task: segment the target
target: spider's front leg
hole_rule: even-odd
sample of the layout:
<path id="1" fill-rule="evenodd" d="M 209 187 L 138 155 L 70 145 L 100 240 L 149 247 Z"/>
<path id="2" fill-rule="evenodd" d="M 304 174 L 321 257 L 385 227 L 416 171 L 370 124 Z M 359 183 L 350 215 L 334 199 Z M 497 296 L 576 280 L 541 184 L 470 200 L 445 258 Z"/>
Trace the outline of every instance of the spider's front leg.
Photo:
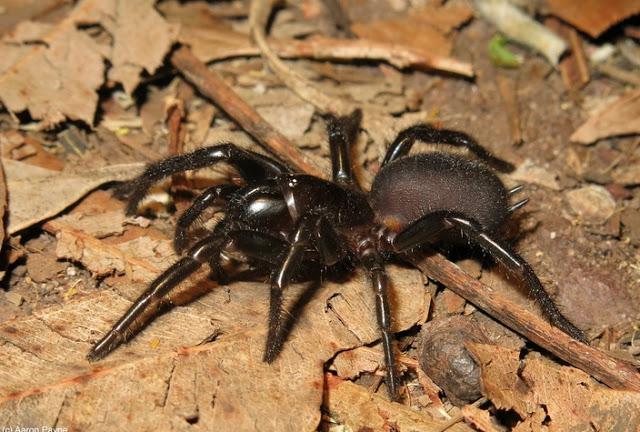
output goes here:
<path id="1" fill-rule="evenodd" d="M 391 312 L 389 300 L 389 286 L 388 277 L 384 266 L 384 262 L 378 251 L 374 247 L 363 248 L 358 254 L 360 261 L 368 274 L 375 292 L 376 304 L 376 315 L 381 333 L 386 367 L 386 380 L 388 388 L 388 392 L 391 400 L 396 401 L 400 401 L 397 385 L 397 379 L 395 369 L 395 357 L 393 349 L 391 321 Z"/>
<path id="2" fill-rule="evenodd" d="M 101 359 L 130 338 L 148 322 L 149 322 L 160 307 L 169 302 L 167 295 L 184 280 L 199 269 L 203 264 L 217 260 L 227 240 L 223 229 L 202 239 L 191 248 L 186 256 L 175 263 L 154 280 L 145 291 L 136 300 L 128 310 L 102 339 L 95 344 L 87 356 L 88 360 L 93 361 Z"/>
<path id="3" fill-rule="evenodd" d="M 271 276 L 269 316 L 268 332 L 265 353 L 263 358 L 265 362 L 269 363 L 273 362 L 279 353 L 286 337 L 283 326 L 283 310 L 282 305 L 284 292 L 294 276 L 299 273 L 305 254 L 310 248 L 316 251 L 322 264 L 328 266 L 333 265 L 343 257 L 343 251 L 339 245 L 337 235 L 324 216 L 308 215 L 302 217 L 297 223 L 289 244 L 279 258 L 278 266 Z"/>
<path id="4" fill-rule="evenodd" d="M 289 172 L 288 168 L 276 160 L 257 153 L 241 149 L 233 144 L 222 144 L 214 146 L 201 148 L 192 152 L 168 158 L 149 165 L 142 174 L 124 186 L 121 192 L 129 198 L 126 211 L 130 215 L 135 213 L 138 205 L 152 185 L 158 181 L 174 174 L 188 170 L 195 170 L 210 166 L 220 162 L 225 162 L 235 167 L 247 182 L 254 182 L 277 176 L 277 175 Z"/>

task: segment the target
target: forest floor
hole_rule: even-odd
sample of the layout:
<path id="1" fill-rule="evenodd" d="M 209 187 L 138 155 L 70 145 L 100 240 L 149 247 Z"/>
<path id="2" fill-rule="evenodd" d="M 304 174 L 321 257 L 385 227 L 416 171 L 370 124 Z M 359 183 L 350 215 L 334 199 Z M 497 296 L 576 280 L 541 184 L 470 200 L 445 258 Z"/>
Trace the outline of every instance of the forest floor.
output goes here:
<path id="1" fill-rule="evenodd" d="M 529 2 L 515 13 L 505 0 L 423 0 L 301 0 L 271 11 L 272 3 L 210 2 L 86 0 L 79 3 L 49 0 L 41 2 L 9 2 L 0 15 L 0 142 L 4 175 L 0 198 L 5 203 L 2 284 L 0 291 L 0 426 L 64 430 L 263 431 L 536 431 L 599 430 L 636 431 L 640 429 L 640 58 L 640 1 L 612 2 L 606 15 L 586 1 L 578 11 L 572 1 Z M 203 267 L 175 290 L 166 311 L 144 315 L 151 322 L 103 360 L 90 363 L 85 356 L 154 278 L 179 258 L 171 246 L 176 223 L 197 192 L 212 184 L 242 182 L 237 172 L 223 164 L 161 181 L 135 216 L 125 216 L 125 202 L 113 195 L 117 186 L 139 174 L 149 162 L 223 142 L 280 158 L 292 166 L 328 178 L 331 169 L 324 113 L 345 114 L 358 107 L 364 118 L 353 151 L 356 176 L 368 191 L 388 145 L 402 129 L 420 122 L 467 133 L 498 158 L 512 163 L 516 169 L 499 175 L 506 187 L 525 186 L 513 199 L 530 200 L 499 232 L 530 264 L 564 316 L 587 335 L 588 347 L 547 325 L 527 286 L 477 251 L 442 249 L 456 266 L 427 250 L 388 263 L 401 402 L 389 402 L 373 292 L 364 271 L 332 272 L 319 283 L 293 284 L 284 298 L 293 325 L 279 357 L 271 365 L 263 362 L 269 300 L 268 277 L 260 276 L 218 286 Z M 514 34 L 536 21 L 543 30 L 559 33 L 562 49 L 538 52 Z M 268 19 L 270 48 L 286 61 L 279 66 L 251 41 L 250 33 L 259 39 Z M 191 231 L 195 239 L 221 219 L 213 210 Z M 439 143 L 417 143 L 413 151 L 451 151 Z M 512 13 L 525 18 L 515 25 Z"/>

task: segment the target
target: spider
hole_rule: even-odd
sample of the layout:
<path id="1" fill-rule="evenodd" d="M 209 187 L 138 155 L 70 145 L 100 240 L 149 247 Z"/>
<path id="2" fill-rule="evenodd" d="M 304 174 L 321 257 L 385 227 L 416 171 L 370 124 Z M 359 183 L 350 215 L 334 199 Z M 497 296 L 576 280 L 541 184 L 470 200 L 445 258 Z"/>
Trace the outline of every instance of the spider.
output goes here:
<path id="1" fill-rule="evenodd" d="M 526 199 L 510 205 L 509 197 L 521 190 L 521 185 L 508 191 L 488 165 L 478 160 L 439 151 L 408 155 L 416 140 L 466 148 L 480 159 L 502 170 L 512 169 L 511 164 L 494 157 L 466 133 L 419 124 L 403 130 L 389 147 L 369 192 L 364 191 L 355 179 L 350 158 L 350 148 L 359 130 L 361 112 L 357 110 L 345 117 L 328 116 L 327 127 L 332 166 L 332 181 L 292 171 L 282 162 L 227 143 L 199 149 L 191 153 L 171 157 L 149 165 L 140 176 L 129 183 L 128 214 L 133 214 L 151 186 L 159 180 L 183 171 L 199 169 L 223 162 L 235 167 L 244 180 L 244 185 L 218 184 L 202 192 L 178 219 L 174 243 L 175 250 L 180 253 L 190 244 L 190 228 L 204 210 L 210 207 L 224 210 L 224 217 L 205 235 L 193 243 L 178 261 L 157 277 L 104 337 L 95 344 L 87 356 L 91 361 L 100 359 L 131 338 L 133 328 L 166 302 L 167 294 L 204 264 L 210 265 L 212 278 L 222 281 L 226 276 L 224 267 L 230 249 L 239 252 L 252 266 L 270 271 L 270 304 L 264 362 L 273 362 L 283 345 L 283 294 L 292 280 L 308 278 L 314 268 L 333 268 L 347 261 L 366 269 L 375 296 L 377 321 L 380 329 L 386 367 L 387 386 L 391 399 L 399 400 L 392 342 L 391 310 L 388 297 L 389 283 L 384 264 L 389 258 L 410 252 L 422 245 L 462 238 L 475 244 L 525 282 L 551 322 L 574 338 L 584 341 L 585 335 L 562 315 L 528 263 L 496 234 L 511 213 L 525 205 Z"/>

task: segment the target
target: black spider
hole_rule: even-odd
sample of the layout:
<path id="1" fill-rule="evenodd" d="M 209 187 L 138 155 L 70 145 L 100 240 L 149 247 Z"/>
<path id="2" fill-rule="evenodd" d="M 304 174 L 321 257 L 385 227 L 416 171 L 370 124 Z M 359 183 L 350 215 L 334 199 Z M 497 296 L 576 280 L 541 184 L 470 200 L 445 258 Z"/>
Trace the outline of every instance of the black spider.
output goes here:
<path id="1" fill-rule="evenodd" d="M 238 170 L 245 182 L 243 186 L 224 184 L 211 187 L 199 195 L 178 220 L 174 246 L 177 252 L 182 252 L 189 242 L 189 228 L 205 209 L 226 202 L 224 218 L 206 235 L 191 246 L 186 254 L 156 279 L 115 325 L 92 349 L 87 357 L 91 360 L 102 358 L 131 337 L 133 328 L 151 318 L 145 317 L 165 303 L 167 294 L 182 281 L 206 263 L 212 268 L 212 277 L 222 280 L 225 275 L 223 264 L 230 250 L 239 251 L 254 267 L 271 269 L 269 321 L 264 361 L 273 362 L 284 343 L 282 303 L 283 292 L 292 279 L 309 279 L 313 268 L 332 268 L 340 263 L 349 262 L 362 266 L 367 272 L 375 293 L 377 318 L 382 335 L 389 393 L 392 399 L 398 400 L 392 344 L 391 317 L 385 259 L 441 239 L 446 232 L 446 239 L 461 236 L 476 244 L 508 269 L 522 278 L 552 323 L 575 338 L 585 341 L 583 333 L 563 317 L 527 262 L 495 235 L 509 214 L 526 204 L 526 200 L 509 205 L 509 196 L 522 188 L 506 189 L 496 175 L 482 162 L 438 151 L 407 156 L 415 140 L 464 147 L 497 168 L 510 169 L 510 164 L 493 157 L 472 138 L 461 132 L 437 129 L 425 124 L 416 125 L 401 132 L 389 148 L 369 193 L 363 191 L 354 179 L 349 153 L 359 128 L 361 114 L 356 110 L 351 116 L 327 119 L 333 176 L 332 181 L 293 172 L 282 163 L 268 157 L 227 144 L 208 147 L 151 164 L 140 176 L 131 182 L 127 213 L 133 214 L 151 186 L 156 182 L 173 174 L 226 162 Z"/>

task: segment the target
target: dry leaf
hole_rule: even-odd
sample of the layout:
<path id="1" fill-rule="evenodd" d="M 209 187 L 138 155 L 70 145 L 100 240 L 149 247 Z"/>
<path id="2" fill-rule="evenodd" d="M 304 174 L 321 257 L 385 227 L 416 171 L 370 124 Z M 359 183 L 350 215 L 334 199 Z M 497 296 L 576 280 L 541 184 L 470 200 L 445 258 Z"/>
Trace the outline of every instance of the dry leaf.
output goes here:
<path id="1" fill-rule="evenodd" d="M 112 291 L 97 292 L 57 308 L 36 312 L 32 316 L 0 324 L 0 424 L 19 424 L 23 426 L 55 425 L 75 430 L 196 430 L 314 431 L 319 423 L 323 389 L 323 364 L 338 351 L 369 343 L 378 338 L 374 296 L 365 275 L 361 271 L 344 283 L 325 282 L 306 306 L 279 358 L 271 365 L 262 362 L 268 304 L 268 287 L 261 283 L 238 283 L 231 286 L 229 292 L 219 288 L 185 307 L 178 307 L 156 320 L 128 344 L 97 364 L 88 364 L 84 357 L 93 341 L 105 332 L 129 305 L 131 300 L 145 286 L 120 284 Z M 395 326 L 398 331 L 413 326 L 428 305 L 417 271 L 389 267 L 395 295 Z M 342 298 L 354 311 L 339 315 L 331 304 Z M 303 286 L 295 285 L 289 290 L 288 303 L 301 294 Z M 194 347 L 214 333 L 220 335 L 214 342 Z M 180 346 L 193 347 L 176 350 Z"/>
<path id="2" fill-rule="evenodd" d="M 129 179 L 137 171 L 144 167 L 143 163 L 120 164 L 96 169 L 85 173 L 68 173 L 49 170 L 23 163 L 5 159 L 3 161 L 9 197 L 9 218 L 7 232 L 13 234 L 32 225 L 54 216 L 100 185 L 112 181 Z"/>
<path id="3" fill-rule="evenodd" d="M 441 428 L 447 421 L 434 418 L 427 413 L 415 411 L 408 406 L 390 402 L 377 395 L 372 395 L 364 388 L 349 381 L 344 381 L 327 374 L 327 392 L 325 404 L 328 408 L 330 416 L 354 431 L 420 431 L 425 432 L 442 430 Z M 464 432 L 473 430 L 462 422 L 445 429 L 449 432 Z"/>
<path id="4" fill-rule="evenodd" d="M 130 92 L 137 86 L 143 69 L 151 73 L 159 66 L 177 36 L 178 27 L 166 23 L 153 7 L 153 0 L 136 1 L 114 0 L 86 0 L 79 3 L 65 19 L 55 24 L 24 22 L 17 27 L 12 35 L 1 42 L 3 55 L 0 59 L 0 98 L 6 107 L 13 112 L 28 110 L 33 118 L 42 120 L 46 127 L 63 121 L 66 117 L 92 124 L 98 99 L 96 90 L 102 85 L 104 78 L 104 58 L 109 59 L 113 66 L 109 72 L 112 79 L 122 82 L 126 90 Z M 113 40 L 113 47 L 100 44 L 86 33 L 78 29 L 78 25 L 99 24 L 109 32 Z"/>
<path id="5" fill-rule="evenodd" d="M 153 73 L 162 63 L 164 57 L 176 40 L 179 28 L 177 25 L 167 23 L 154 7 L 155 0 L 140 0 L 134 1 L 118 0 L 114 2 L 115 8 L 113 17 L 116 21 L 112 27 L 114 40 L 113 52 L 111 59 L 113 66 L 109 73 L 109 78 L 122 83 L 126 91 L 131 94 L 139 83 L 141 71 L 145 70 L 149 73 Z"/>
<path id="6" fill-rule="evenodd" d="M 351 27 L 353 32 L 362 38 L 380 42 L 397 44 L 421 50 L 427 49 L 429 53 L 436 55 L 447 56 L 451 53 L 452 43 L 447 36 L 452 30 L 470 19 L 473 15 L 472 9 L 465 5 L 447 5 L 442 7 L 426 6 L 404 17 L 363 23 L 354 23 Z"/>
<path id="7" fill-rule="evenodd" d="M 57 8 L 63 7 L 66 2 L 59 0 L 2 0 L 2 13 L 0 13 L 0 34 L 10 31 L 17 23 L 48 13 Z"/>
<path id="8" fill-rule="evenodd" d="M 554 431 L 569 431 L 600 430 L 604 431 L 635 432 L 640 428 L 640 393 L 612 390 L 601 385 L 580 370 L 566 366 L 561 366 L 535 352 L 528 354 L 524 360 L 520 360 L 520 351 L 497 346 L 480 344 L 467 344 L 482 369 L 483 394 L 499 409 L 514 410 L 523 421 L 512 430 L 517 431 L 543 430 Z"/>
<path id="9" fill-rule="evenodd" d="M 605 2 L 601 0 L 584 0 L 580 1 L 570 0 L 549 0 L 549 4 L 550 12 L 555 15 L 572 24 L 582 31 L 593 37 L 597 37 L 610 27 L 615 24 L 633 15 L 640 13 L 640 1 L 636 0 L 609 0 Z"/>
<path id="10" fill-rule="evenodd" d="M 75 28 L 74 23 L 82 19 L 83 9 L 78 7 L 68 18 L 57 25 L 41 24 L 26 22 L 19 25 L 12 40 L 3 40 L 0 44 L 2 48 L 4 61 L 0 60 L 0 98 L 7 109 L 17 113 L 28 109 L 33 118 L 42 119 L 45 125 L 52 125 L 63 121 L 65 117 L 82 120 L 89 124 L 93 122 L 98 96 L 96 90 L 103 83 L 104 63 L 98 44 L 84 33 Z"/>
<path id="11" fill-rule="evenodd" d="M 592 116 L 573 133 L 570 138 L 572 141 L 584 144 L 589 144 L 599 139 L 611 136 L 629 134 L 635 134 L 640 133 L 640 90 L 634 90 L 620 97 L 607 105 Z"/>

